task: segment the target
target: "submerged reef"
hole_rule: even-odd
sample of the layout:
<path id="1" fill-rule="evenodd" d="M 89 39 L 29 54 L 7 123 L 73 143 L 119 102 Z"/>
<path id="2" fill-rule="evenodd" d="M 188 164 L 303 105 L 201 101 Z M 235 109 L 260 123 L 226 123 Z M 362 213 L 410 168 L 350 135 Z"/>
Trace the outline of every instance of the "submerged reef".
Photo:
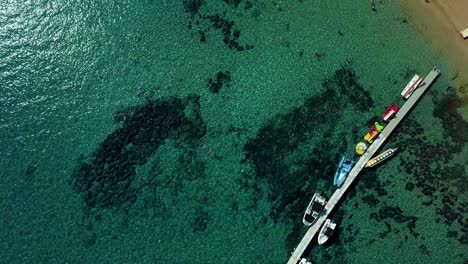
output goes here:
<path id="1" fill-rule="evenodd" d="M 331 182 L 336 163 L 340 154 L 346 150 L 348 143 L 343 137 L 342 132 L 336 128 L 335 124 L 344 114 L 347 107 L 351 105 L 358 109 L 368 109 L 373 103 L 367 92 L 359 83 L 350 63 L 346 63 L 329 78 L 323 81 L 324 93 L 308 98 L 302 106 L 293 109 L 285 114 L 275 116 L 264 124 L 257 133 L 256 137 L 249 140 L 244 146 L 245 162 L 252 165 L 254 173 L 244 174 L 246 178 L 244 182 L 253 182 L 254 187 L 261 182 L 266 183 L 269 187 L 268 199 L 275 205 L 269 216 L 275 221 L 287 221 L 295 218 L 293 230 L 288 239 L 288 244 L 293 244 L 297 238 L 294 234 L 298 233 L 302 224 L 296 220 L 301 218 L 305 207 L 312 196 L 312 192 L 319 181 Z M 361 101 L 350 100 L 350 95 L 354 98 L 365 98 L 370 101 L 361 107 Z"/>
<path id="2" fill-rule="evenodd" d="M 438 102 L 434 111 L 434 116 L 439 118 L 442 122 L 444 128 L 446 132 L 453 142 L 459 144 L 464 144 L 468 142 L 468 134 L 465 132 L 468 131 L 468 124 L 463 118 L 457 110 L 459 108 L 463 106 L 463 102 L 456 94 L 453 87 L 449 87 L 449 93 Z"/>
<path id="3" fill-rule="evenodd" d="M 443 205 L 436 209 L 437 217 L 436 222 L 443 221 L 448 227 L 448 237 L 455 238 L 462 244 L 468 243 L 468 224 L 466 216 L 467 201 L 459 196 L 465 189 L 464 183 L 465 167 L 454 162 L 456 156 L 461 154 L 464 146 L 468 140 L 468 136 L 464 133 L 468 128 L 468 123 L 457 113 L 457 108 L 461 106 L 460 99 L 456 96 L 455 91 L 449 88 L 447 93 L 440 99 L 432 98 L 436 104 L 433 115 L 441 120 L 444 129 L 443 140 L 428 140 L 424 135 L 424 128 L 415 120 L 410 118 L 403 121 L 402 125 L 397 128 L 391 140 L 401 146 L 405 146 L 404 157 L 400 157 L 400 167 L 403 172 L 412 176 L 413 180 L 406 186 L 408 190 L 417 189 L 430 200 L 422 203 L 426 206 L 432 205 L 434 201 Z M 401 130 L 405 133 L 400 134 Z"/>
<path id="4" fill-rule="evenodd" d="M 360 83 L 355 75 L 354 71 L 349 70 L 350 68 L 350 61 L 344 66 L 335 72 L 335 78 L 329 79 L 324 80 L 322 85 L 328 89 L 338 91 L 347 97 L 350 103 L 353 103 L 357 110 L 362 111 L 368 111 L 375 105 L 368 91 L 366 91 Z"/>
<path id="5" fill-rule="evenodd" d="M 418 237 L 420 235 L 415 230 L 416 225 L 417 217 L 405 214 L 400 208 L 396 206 L 392 206 L 385 204 L 375 213 L 371 213 L 369 218 L 379 221 L 384 221 L 385 226 L 387 227 L 387 231 L 380 234 L 380 238 L 384 238 L 388 233 L 392 232 L 392 226 L 387 222 L 385 220 L 393 219 L 396 223 L 402 224 L 403 223 L 407 223 L 407 226 L 410 232 L 414 237 Z M 398 233 L 399 231 L 393 228 L 393 232 Z"/>
<path id="6" fill-rule="evenodd" d="M 149 100 L 146 104 L 129 107 L 117 113 L 114 120 L 121 126 L 109 135 L 91 155 L 81 157 L 72 175 L 70 180 L 74 190 L 82 195 L 87 208 L 120 208 L 124 206 L 133 204 L 138 192 L 131 186 L 136 174 L 135 167 L 146 163 L 148 159 L 166 139 L 176 139 L 182 142 L 195 142 L 206 134 L 206 129 L 200 114 L 200 104 L 198 96 L 189 96 L 183 99 L 170 97 L 154 100 Z"/>
<path id="7" fill-rule="evenodd" d="M 437 92 L 432 92 L 432 99 L 435 104 L 433 115 L 440 119 L 444 129 L 443 140 L 428 139 L 425 135 L 424 128 L 412 117 L 406 118 L 389 138 L 393 145 L 399 145 L 400 153 L 397 157 L 400 163 L 399 169 L 401 173 L 407 174 L 408 181 L 404 187 L 408 192 L 418 191 L 424 195 L 426 199 L 420 203 L 424 206 L 435 206 L 437 215 L 436 222 L 444 222 L 448 228 L 448 237 L 458 240 L 462 244 L 467 243 L 467 234 L 468 226 L 465 218 L 467 202 L 459 197 L 459 193 L 463 193 L 463 178 L 465 167 L 454 162 L 456 156 L 461 154 L 463 146 L 468 138 L 459 131 L 468 129 L 467 124 L 458 113 L 456 109 L 462 105 L 454 92 L 449 90 L 442 98 L 437 98 Z M 382 239 L 390 233 L 398 233 L 401 229 L 401 224 L 405 224 L 412 236 L 417 239 L 420 235 L 415 229 L 417 218 L 406 214 L 399 208 L 381 201 L 380 197 L 388 194 L 384 187 L 388 182 L 382 183 L 376 174 L 380 168 L 364 171 L 358 184 L 358 191 L 364 195 L 360 198 L 372 208 L 376 208 L 370 214 L 370 218 L 379 221 L 387 230 L 379 234 Z M 395 223 L 388 222 L 389 219 L 393 219 Z M 421 247 L 425 254 L 431 254 L 426 251 Z"/>

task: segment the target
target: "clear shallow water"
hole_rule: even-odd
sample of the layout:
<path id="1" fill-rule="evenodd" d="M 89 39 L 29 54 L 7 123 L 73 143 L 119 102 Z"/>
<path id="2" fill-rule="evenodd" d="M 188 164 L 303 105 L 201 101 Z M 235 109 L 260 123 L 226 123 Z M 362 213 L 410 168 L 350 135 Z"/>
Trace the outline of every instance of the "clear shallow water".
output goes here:
<path id="1" fill-rule="evenodd" d="M 331 193 L 330 179 L 325 172 L 333 171 L 339 153 L 346 151 L 351 154 L 355 143 L 367 130 L 366 122 L 392 102 L 401 103 L 398 94 L 408 72 L 427 72 L 436 63 L 447 73 L 446 65 L 414 32 L 399 14 L 395 6 L 383 2 L 378 13 L 369 12 L 368 3 L 294 2 L 242 2 L 236 7 L 223 2 L 205 1 L 197 11 L 182 2 L 101 3 L 97 4 L 37 1 L 31 2 L 9 1 L 0 8 L 0 73 L 2 84 L 0 128 L 1 158 L 2 249 L 8 263 L 69 262 L 246 263 L 283 263 L 305 229 L 300 226 L 301 213 L 315 190 Z M 391 263 L 414 261 L 421 263 L 447 261 L 459 264 L 465 257 L 466 214 L 456 208 L 466 208 L 466 198 L 458 186 L 467 173 L 462 158 L 466 150 L 465 141 L 446 125 L 450 120 L 447 116 L 433 117 L 434 104 L 440 105 L 450 83 L 447 74 L 442 76 L 412 114 L 413 137 L 426 137 L 410 147 L 424 146 L 414 154 L 410 148 L 359 183 L 356 195 L 351 194 L 343 204 L 343 219 L 337 243 L 325 249 L 313 249 L 311 258 L 320 261 L 377 263 L 391 259 Z M 136 168 L 129 188 L 122 192 L 136 198 L 114 206 L 92 206 L 73 187 L 80 156 L 93 163 L 93 152 L 101 150 L 101 144 L 121 127 L 143 131 L 144 123 L 115 123 L 116 112 L 128 107 L 151 104 L 149 99 L 186 98 L 190 93 L 199 96 L 198 106 L 186 105 L 185 117 L 191 119 L 190 111 L 199 112 L 206 132 L 188 141 L 176 136 L 161 137 L 162 143 L 151 143 L 152 133 L 141 141 L 131 139 L 123 148 L 141 159 L 130 168 Z M 428 151 L 440 150 L 429 144 L 447 144 L 449 160 L 440 162 L 441 170 L 404 171 L 402 161 L 420 156 L 426 145 Z M 344 93 L 335 83 L 336 95 L 309 100 L 325 91 L 324 80 L 341 79 L 335 72 L 351 60 L 346 68 L 369 95 L 356 98 Z M 209 78 L 214 84 L 219 71 L 231 77 L 218 79 L 222 85 L 218 93 L 211 92 Z M 455 217 L 443 217 L 438 209 L 453 208 Z M 423 159 L 425 167 L 437 167 L 436 157 Z M 409 131 L 403 129 L 401 143 L 410 145 Z M 276 146 L 267 154 L 260 152 L 259 147 Z M 155 116 L 143 111 L 143 120 Z M 415 159 L 411 166 L 419 166 L 421 160 Z M 134 111 L 126 112 L 130 121 Z M 419 181 L 434 183 L 428 187 Z M 370 97 L 374 105 L 366 106 Z M 250 141 L 252 148 L 244 149 Z"/>

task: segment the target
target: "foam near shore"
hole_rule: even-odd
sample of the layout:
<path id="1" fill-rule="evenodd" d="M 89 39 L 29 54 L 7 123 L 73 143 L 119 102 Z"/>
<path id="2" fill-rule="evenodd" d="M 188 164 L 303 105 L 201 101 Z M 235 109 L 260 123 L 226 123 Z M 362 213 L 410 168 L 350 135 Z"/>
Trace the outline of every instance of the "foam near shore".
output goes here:
<path id="1" fill-rule="evenodd" d="M 441 52 L 455 68 L 456 72 L 452 77 L 458 87 L 459 95 L 463 98 L 465 102 L 468 102 L 468 39 L 463 40 L 460 31 L 468 27 L 468 1 L 462 0 L 452 0 L 448 1 L 440 0 L 424 0 L 404 1 L 399 1 L 402 11 L 410 20 L 415 27 L 435 48 Z"/>

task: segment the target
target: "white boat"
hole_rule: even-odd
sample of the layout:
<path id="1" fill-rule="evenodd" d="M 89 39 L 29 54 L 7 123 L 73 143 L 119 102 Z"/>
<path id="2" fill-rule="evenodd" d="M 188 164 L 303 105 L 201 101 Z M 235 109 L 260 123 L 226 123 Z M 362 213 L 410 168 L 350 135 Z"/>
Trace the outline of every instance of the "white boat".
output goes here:
<path id="1" fill-rule="evenodd" d="M 306 210 L 304 215 L 303 220 L 304 225 L 309 226 L 311 226 L 315 221 L 325 206 L 327 200 L 318 193 L 315 193 Z"/>
<path id="2" fill-rule="evenodd" d="M 302 258 L 298 264 L 312 264 L 312 262 L 305 258 Z"/>
<path id="3" fill-rule="evenodd" d="M 332 236 L 336 226 L 336 223 L 329 219 L 327 219 L 322 227 L 318 236 L 318 244 L 321 245 L 327 242 L 330 237 Z"/>
<path id="4" fill-rule="evenodd" d="M 415 74 L 413 77 L 401 93 L 402 96 L 406 99 L 408 99 L 417 87 L 421 84 L 423 77 L 422 75 Z"/>

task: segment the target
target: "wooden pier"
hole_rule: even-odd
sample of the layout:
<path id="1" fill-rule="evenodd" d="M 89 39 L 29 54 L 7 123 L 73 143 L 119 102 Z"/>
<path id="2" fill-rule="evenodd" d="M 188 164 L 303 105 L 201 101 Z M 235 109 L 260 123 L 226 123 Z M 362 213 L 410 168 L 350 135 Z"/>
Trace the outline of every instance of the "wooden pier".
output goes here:
<path id="1" fill-rule="evenodd" d="M 309 245 L 314 237 L 319 232 L 320 228 L 331 212 L 361 171 L 365 166 L 368 160 L 372 158 L 388 137 L 418 101 L 424 93 L 436 79 L 441 72 L 435 66 L 422 82 L 420 87 L 416 89 L 397 113 L 395 117 L 392 119 L 361 157 L 350 172 L 342 186 L 337 189 L 327 203 L 325 207 L 313 225 L 312 224 L 292 254 L 287 264 L 295 264 L 299 263 L 306 249 Z"/>

